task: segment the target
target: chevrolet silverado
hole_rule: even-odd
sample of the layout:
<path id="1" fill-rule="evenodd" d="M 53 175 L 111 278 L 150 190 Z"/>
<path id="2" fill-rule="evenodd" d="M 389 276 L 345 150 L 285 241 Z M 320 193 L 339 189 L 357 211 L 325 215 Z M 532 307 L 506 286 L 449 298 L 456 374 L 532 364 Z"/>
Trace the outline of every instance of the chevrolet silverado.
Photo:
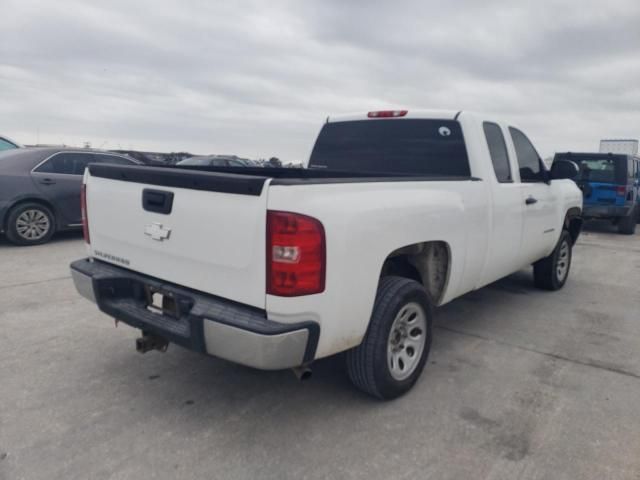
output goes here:
<path id="1" fill-rule="evenodd" d="M 582 194 L 570 179 L 579 171 L 571 161 L 556 162 L 548 172 L 531 142 L 521 130 L 488 116 L 467 112 L 394 110 L 328 118 L 319 133 L 306 168 L 156 167 L 90 164 L 85 172 L 82 203 L 84 234 L 89 256 L 70 265 L 77 291 L 96 304 L 102 312 L 143 332 L 137 343 L 138 351 L 164 350 L 169 343 L 260 369 L 292 369 L 306 375 L 312 361 L 345 351 L 347 373 L 356 387 L 380 399 L 391 399 L 408 391 L 420 376 L 430 351 L 434 308 L 533 264 L 535 286 L 553 291 L 562 287 L 569 276 L 572 248 L 581 230 Z"/>

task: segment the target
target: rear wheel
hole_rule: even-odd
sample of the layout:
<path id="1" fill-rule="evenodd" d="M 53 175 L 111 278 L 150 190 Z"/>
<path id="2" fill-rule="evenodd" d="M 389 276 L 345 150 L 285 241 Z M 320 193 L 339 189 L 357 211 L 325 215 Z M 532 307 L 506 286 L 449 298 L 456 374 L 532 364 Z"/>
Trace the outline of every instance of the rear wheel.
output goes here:
<path id="1" fill-rule="evenodd" d="M 534 264 L 534 280 L 536 287 L 548 290 L 557 290 L 563 287 L 568 277 L 570 269 L 572 257 L 572 247 L 573 243 L 569 231 L 563 230 L 559 240 L 553 252 L 549 256 L 542 259 Z"/>
<path id="2" fill-rule="evenodd" d="M 38 203 L 26 203 L 17 206 L 12 209 L 8 216 L 6 232 L 8 240 L 17 245 L 33 245 L 45 243 L 50 239 L 55 230 L 55 220 L 53 214 L 50 209 L 43 205 Z"/>
<path id="3" fill-rule="evenodd" d="M 390 276 L 381 278 L 380 284 L 368 330 L 362 343 L 357 347 L 347 352 L 347 371 L 351 380 L 358 389 L 381 399 L 393 399 L 409 391 L 417 381 L 423 369 L 430 350 L 433 312 L 432 302 L 422 285 L 416 281 L 401 277 Z"/>
<path id="4" fill-rule="evenodd" d="M 630 235 L 634 234 L 636 229 L 637 220 L 638 214 L 638 207 L 634 206 L 629 214 L 625 217 L 621 217 L 618 223 L 618 229 L 619 233 Z"/>

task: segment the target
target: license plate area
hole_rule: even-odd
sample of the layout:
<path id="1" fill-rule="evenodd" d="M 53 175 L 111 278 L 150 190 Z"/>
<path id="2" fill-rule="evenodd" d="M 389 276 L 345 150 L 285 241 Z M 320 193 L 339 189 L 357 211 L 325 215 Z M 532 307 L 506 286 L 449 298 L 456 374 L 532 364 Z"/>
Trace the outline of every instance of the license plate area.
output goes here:
<path id="1" fill-rule="evenodd" d="M 167 316 L 175 319 L 179 319 L 180 315 L 178 304 L 175 297 L 172 293 L 161 290 L 152 286 L 146 285 L 145 287 L 146 301 L 147 302 L 146 309 L 152 313 Z"/>

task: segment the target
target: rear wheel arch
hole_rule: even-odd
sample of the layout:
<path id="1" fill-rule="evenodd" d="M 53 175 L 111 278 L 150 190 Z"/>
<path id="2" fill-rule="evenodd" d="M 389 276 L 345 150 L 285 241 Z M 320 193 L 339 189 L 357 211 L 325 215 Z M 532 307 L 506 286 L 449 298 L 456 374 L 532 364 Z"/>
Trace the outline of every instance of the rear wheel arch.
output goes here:
<path id="1" fill-rule="evenodd" d="M 380 273 L 380 279 L 389 276 L 402 277 L 417 281 L 423 285 L 437 306 L 444 296 L 448 285 L 451 265 L 451 250 L 449 244 L 443 241 L 428 241 L 408 245 L 397 249 L 388 254 L 383 263 Z"/>

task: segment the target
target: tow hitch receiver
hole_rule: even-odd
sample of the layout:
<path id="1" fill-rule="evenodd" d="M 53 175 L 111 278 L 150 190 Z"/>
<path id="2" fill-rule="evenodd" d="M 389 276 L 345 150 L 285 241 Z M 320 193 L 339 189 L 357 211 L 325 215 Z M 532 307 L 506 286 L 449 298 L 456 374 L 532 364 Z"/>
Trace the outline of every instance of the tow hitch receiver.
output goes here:
<path id="1" fill-rule="evenodd" d="M 157 350 L 162 352 L 166 352 L 169 342 L 165 338 L 152 334 L 144 333 L 144 331 L 142 336 L 136 339 L 136 350 L 140 353 L 146 353 L 152 350 Z"/>

